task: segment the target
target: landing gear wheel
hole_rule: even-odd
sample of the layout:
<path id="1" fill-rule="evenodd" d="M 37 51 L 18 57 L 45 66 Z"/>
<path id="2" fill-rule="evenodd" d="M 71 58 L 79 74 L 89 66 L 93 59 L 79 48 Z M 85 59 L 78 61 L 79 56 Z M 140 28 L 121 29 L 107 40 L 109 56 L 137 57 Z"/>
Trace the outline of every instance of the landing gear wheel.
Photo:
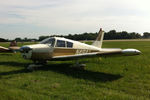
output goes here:
<path id="1" fill-rule="evenodd" d="M 79 69 L 84 70 L 86 66 L 86 64 L 79 64 Z"/>
<path id="2" fill-rule="evenodd" d="M 35 65 L 31 64 L 27 67 L 27 70 L 32 71 L 34 70 L 34 66 Z"/>
<path id="3" fill-rule="evenodd" d="M 36 68 L 37 68 L 41 67 L 47 63 L 47 61 L 45 60 L 41 61 L 35 60 L 33 60 L 34 64 L 30 64 L 27 68 L 27 70 L 32 71 Z"/>
<path id="4" fill-rule="evenodd" d="M 74 65 L 70 66 L 77 69 L 84 70 L 86 65 L 87 64 L 79 64 L 78 60 Z"/>
<path id="5" fill-rule="evenodd" d="M 44 65 L 48 62 L 45 60 L 40 61 L 36 60 L 33 60 L 34 64 L 40 64 Z"/>
<path id="6" fill-rule="evenodd" d="M 27 67 L 27 70 L 32 71 L 36 70 L 34 69 L 37 68 L 44 66 L 43 65 L 31 64 Z"/>

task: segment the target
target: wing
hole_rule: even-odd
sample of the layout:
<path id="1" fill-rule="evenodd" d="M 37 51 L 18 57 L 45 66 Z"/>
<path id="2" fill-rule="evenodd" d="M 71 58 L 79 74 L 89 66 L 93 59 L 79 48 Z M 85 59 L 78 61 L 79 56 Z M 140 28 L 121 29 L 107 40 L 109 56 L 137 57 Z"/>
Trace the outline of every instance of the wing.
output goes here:
<path id="1" fill-rule="evenodd" d="M 11 50 L 7 48 L 0 46 L 0 53 L 3 52 L 11 52 Z"/>
<path id="2" fill-rule="evenodd" d="M 15 51 L 19 51 L 20 49 L 20 47 L 14 46 L 13 47 L 9 47 L 10 50 Z"/>
<path id="3" fill-rule="evenodd" d="M 69 60 L 82 58 L 86 58 L 91 57 L 89 58 L 94 57 L 100 57 L 107 56 L 120 55 L 122 53 L 122 49 L 117 49 L 115 50 L 110 50 L 98 52 L 89 53 L 79 54 L 74 55 L 60 56 L 56 56 L 51 59 L 52 60 Z"/>
<path id="4" fill-rule="evenodd" d="M 0 54 L 1 52 L 4 53 L 12 53 L 20 50 L 20 47 L 10 47 L 8 48 L 0 46 Z"/>

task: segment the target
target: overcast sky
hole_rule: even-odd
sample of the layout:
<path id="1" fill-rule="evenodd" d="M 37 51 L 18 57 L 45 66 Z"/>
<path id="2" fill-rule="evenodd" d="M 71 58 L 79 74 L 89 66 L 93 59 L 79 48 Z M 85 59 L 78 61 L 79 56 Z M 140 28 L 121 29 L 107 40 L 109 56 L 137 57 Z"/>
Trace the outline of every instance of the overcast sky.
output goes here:
<path id="1" fill-rule="evenodd" d="M 123 31 L 143 33 L 144 32 L 150 32 L 150 0 L 1 0 L 0 3 L 0 37 L 5 38 L 13 39 L 17 37 L 22 37 L 22 38 L 26 37 L 31 38 L 37 38 L 42 35 L 63 34 L 75 34 L 87 32 L 95 32 L 99 31 L 99 28 L 102 27 L 104 31 L 108 31 L 114 29 L 118 31 Z"/>

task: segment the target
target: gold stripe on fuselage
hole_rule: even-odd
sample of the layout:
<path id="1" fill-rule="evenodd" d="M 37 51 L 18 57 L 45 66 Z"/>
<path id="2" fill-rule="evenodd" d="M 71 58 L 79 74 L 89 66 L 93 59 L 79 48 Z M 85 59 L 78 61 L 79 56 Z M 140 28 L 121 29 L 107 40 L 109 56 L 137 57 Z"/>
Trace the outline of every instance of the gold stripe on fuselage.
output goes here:
<path id="1" fill-rule="evenodd" d="M 59 48 L 57 47 L 53 49 L 53 52 L 47 52 L 43 53 L 33 52 L 32 55 L 31 59 L 35 60 L 46 59 L 44 60 L 49 60 L 53 57 L 60 56 L 66 56 L 79 54 L 90 53 L 94 52 L 98 52 L 98 50 L 94 50 L 82 49 L 66 48 Z"/>
<path id="2" fill-rule="evenodd" d="M 55 56 L 61 56 L 74 55 L 76 54 L 76 50 L 78 49 L 68 48 L 54 48 L 53 54 L 53 58 Z"/>

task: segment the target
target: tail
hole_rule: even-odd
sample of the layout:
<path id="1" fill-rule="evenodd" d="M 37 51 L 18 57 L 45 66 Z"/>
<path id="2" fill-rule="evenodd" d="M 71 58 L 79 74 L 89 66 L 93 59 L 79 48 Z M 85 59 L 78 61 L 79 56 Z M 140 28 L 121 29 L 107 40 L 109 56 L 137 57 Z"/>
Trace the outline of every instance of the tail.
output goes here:
<path id="1" fill-rule="evenodd" d="M 102 46 L 102 44 L 104 36 L 104 32 L 101 27 L 99 32 L 98 35 L 98 36 L 95 41 L 94 41 L 92 45 L 96 47 L 101 48 Z"/>
<path id="2" fill-rule="evenodd" d="M 17 42 L 16 41 L 12 41 L 10 44 L 9 49 L 10 50 L 14 52 L 21 50 L 19 49 L 21 48 L 17 46 Z"/>
<path id="3" fill-rule="evenodd" d="M 9 47 L 16 47 L 17 46 L 17 42 L 15 40 L 11 42 Z"/>

